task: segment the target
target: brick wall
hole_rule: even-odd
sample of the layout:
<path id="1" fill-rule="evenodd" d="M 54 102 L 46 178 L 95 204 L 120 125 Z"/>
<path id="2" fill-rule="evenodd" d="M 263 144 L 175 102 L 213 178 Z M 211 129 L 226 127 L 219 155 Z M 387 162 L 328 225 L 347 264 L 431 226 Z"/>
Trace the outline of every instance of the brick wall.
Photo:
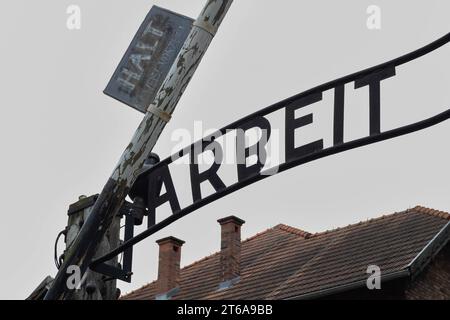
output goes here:
<path id="1" fill-rule="evenodd" d="M 418 299 L 437 300 L 450 299 L 450 244 L 447 245 L 410 285 L 408 287 L 405 292 L 405 298 L 408 300 L 420 300 Z"/>

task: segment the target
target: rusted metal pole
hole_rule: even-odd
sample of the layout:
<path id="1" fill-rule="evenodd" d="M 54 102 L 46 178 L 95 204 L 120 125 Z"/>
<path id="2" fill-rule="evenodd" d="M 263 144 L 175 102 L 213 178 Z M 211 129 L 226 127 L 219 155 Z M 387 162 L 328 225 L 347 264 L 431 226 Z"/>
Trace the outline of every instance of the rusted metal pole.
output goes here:
<path id="1" fill-rule="evenodd" d="M 106 231 L 108 230 L 121 207 L 130 189 L 137 177 L 138 172 L 142 167 L 146 158 L 154 147 L 162 131 L 170 119 L 182 94 L 186 88 L 230 7 L 233 0 L 208 0 L 199 17 L 195 22 L 192 30 L 153 102 L 131 141 L 122 156 L 112 175 L 106 184 L 88 218 L 71 248 L 66 254 L 64 262 L 59 271 L 52 286 L 45 297 L 46 300 L 69 299 L 74 291 L 68 289 L 66 284 L 68 277 L 67 270 L 69 266 L 79 266 L 82 277 L 89 266 L 99 244 Z"/>

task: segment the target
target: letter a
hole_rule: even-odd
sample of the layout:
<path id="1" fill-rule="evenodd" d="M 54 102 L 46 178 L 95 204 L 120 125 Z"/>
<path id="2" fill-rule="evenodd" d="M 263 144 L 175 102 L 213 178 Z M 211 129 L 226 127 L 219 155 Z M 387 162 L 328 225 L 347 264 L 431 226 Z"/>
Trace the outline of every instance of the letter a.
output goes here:
<path id="1" fill-rule="evenodd" d="M 372 5 L 367 8 L 367 12 L 370 16 L 368 17 L 367 24 L 367 28 L 370 30 L 380 30 L 381 28 L 381 11 L 380 7 L 375 5 Z"/>
<path id="2" fill-rule="evenodd" d="M 81 10 L 79 6 L 75 5 L 71 5 L 67 8 L 66 13 L 70 15 L 68 16 L 67 21 L 66 25 L 69 30 L 77 30 L 81 29 Z"/>

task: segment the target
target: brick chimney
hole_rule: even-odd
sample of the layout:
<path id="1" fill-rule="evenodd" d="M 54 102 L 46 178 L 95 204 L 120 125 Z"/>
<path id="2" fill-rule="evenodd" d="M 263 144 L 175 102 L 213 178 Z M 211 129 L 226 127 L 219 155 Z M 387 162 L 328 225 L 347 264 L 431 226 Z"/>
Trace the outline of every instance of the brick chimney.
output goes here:
<path id="1" fill-rule="evenodd" d="M 158 278 L 156 286 L 157 291 L 156 294 L 157 296 L 164 295 L 168 294 L 171 290 L 178 288 L 180 284 L 180 268 L 181 252 L 181 248 L 185 242 L 176 238 L 172 237 L 167 237 L 156 242 L 159 246 L 159 261 Z"/>
<path id="2" fill-rule="evenodd" d="M 241 247 L 241 226 L 246 222 L 234 216 L 229 217 L 218 220 L 221 227 L 221 257 L 220 261 L 221 265 L 221 282 L 228 282 L 237 279 L 240 275 Z"/>

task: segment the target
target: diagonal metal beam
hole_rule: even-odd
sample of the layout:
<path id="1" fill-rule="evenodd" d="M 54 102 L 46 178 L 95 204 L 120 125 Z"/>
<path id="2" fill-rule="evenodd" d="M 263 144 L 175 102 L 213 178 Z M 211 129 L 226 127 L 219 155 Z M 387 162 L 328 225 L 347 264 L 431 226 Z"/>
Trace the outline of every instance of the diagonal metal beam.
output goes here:
<path id="1" fill-rule="evenodd" d="M 79 266 L 82 277 L 91 262 L 100 241 L 109 228 L 113 219 L 120 209 L 130 189 L 137 177 L 137 173 L 142 167 L 145 160 L 155 145 L 162 131 L 170 119 L 183 93 L 193 76 L 197 68 L 233 1 L 229 0 L 208 0 L 204 8 L 195 23 L 192 30 L 153 102 L 131 141 L 100 195 L 89 217 L 71 248 L 67 253 L 66 257 L 50 289 L 45 296 L 45 300 L 70 299 L 72 292 L 66 284 L 70 274 L 66 274 L 69 266 Z"/>

